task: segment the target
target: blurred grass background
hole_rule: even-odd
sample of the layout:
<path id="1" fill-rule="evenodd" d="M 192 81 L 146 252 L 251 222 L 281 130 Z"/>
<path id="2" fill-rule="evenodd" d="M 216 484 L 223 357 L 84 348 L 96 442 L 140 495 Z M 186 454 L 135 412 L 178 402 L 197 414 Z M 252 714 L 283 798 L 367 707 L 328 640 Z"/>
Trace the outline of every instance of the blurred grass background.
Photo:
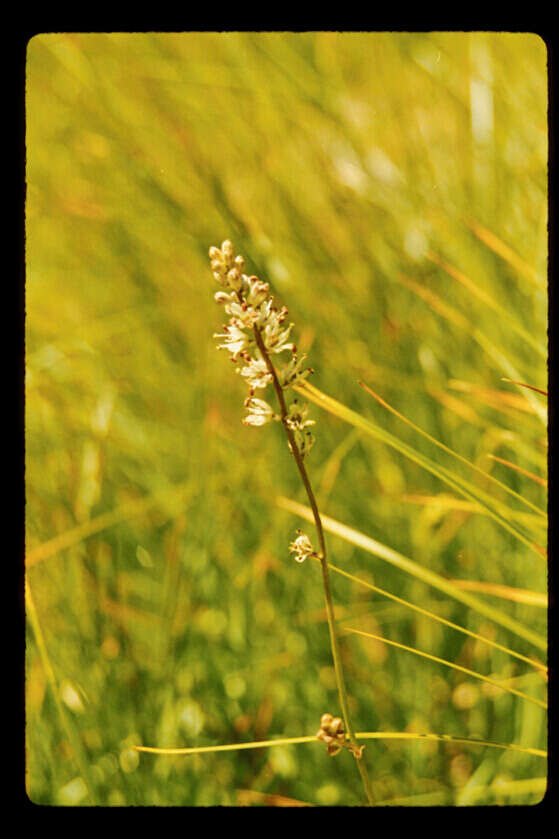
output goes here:
<path id="1" fill-rule="evenodd" d="M 546 479 L 545 399 L 501 380 L 504 376 L 547 388 L 547 88 L 545 44 L 533 33 L 243 33 L 43 34 L 30 40 L 27 57 L 26 344 L 26 547 L 31 611 L 26 655 L 27 789 L 35 803 L 124 805 L 355 804 L 362 801 L 358 775 L 346 753 L 332 760 L 318 744 L 189 757 L 139 755 L 131 746 L 195 746 L 314 734 L 323 711 L 338 712 L 319 568 L 294 563 L 286 548 L 301 520 L 276 504 L 277 495 L 307 502 L 280 428 L 252 429 L 241 425 L 245 389 L 211 336 L 222 326 L 206 251 L 228 237 L 290 311 L 299 350 L 309 353 L 313 385 L 443 464 L 448 457 L 386 410 L 357 384 L 361 379 L 418 426 L 544 509 L 546 486 L 488 456 L 498 457 Z M 546 593 L 545 563 L 490 518 L 444 502 L 449 487 L 404 457 L 312 404 L 317 441 L 307 463 L 324 512 L 448 578 Z M 427 731 L 546 748 L 544 710 L 417 656 L 355 635 L 341 640 L 355 726 L 358 731 Z M 454 744 L 370 741 L 365 752 L 377 801 L 407 804 L 531 803 L 542 799 L 547 766 L 541 757 Z M 340 619 L 544 696 L 542 678 L 518 661 L 338 577 L 332 581 Z M 535 649 L 414 578 L 331 535 L 331 561 L 355 575 L 530 656 Z M 486 592 L 477 595 L 545 636 L 546 609 Z M 539 544 L 545 547 L 546 529 L 535 523 Z M 481 482 L 456 461 L 456 472 Z"/>

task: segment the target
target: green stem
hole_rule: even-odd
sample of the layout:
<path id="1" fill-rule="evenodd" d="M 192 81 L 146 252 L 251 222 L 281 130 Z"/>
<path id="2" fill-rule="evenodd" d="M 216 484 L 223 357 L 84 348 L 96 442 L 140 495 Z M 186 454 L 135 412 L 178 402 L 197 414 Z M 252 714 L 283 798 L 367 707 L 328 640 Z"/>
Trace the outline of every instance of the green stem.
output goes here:
<path id="1" fill-rule="evenodd" d="M 333 601 L 328 567 L 326 543 L 321 519 L 314 493 L 304 463 L 302 455 L 296 442 L 294 434 L 287 421 L 288 412 L 283 390 L 258 328 L 254 326 L 254 332 L 256 343 L 269 371 L 280 408 L 281 420 L 287 436 L 291 450 L 307 494 L 313 515 L 319 543 L 319 552 L 332 654 L 342 715 L 349 740 L 354 749 L 352 750 L 358 765 L 369 806 L 373 806 L 374 802 L 366 766 L 361 756 L 361 750 L 352 728 L 341 656 L 335 622 Z"/>

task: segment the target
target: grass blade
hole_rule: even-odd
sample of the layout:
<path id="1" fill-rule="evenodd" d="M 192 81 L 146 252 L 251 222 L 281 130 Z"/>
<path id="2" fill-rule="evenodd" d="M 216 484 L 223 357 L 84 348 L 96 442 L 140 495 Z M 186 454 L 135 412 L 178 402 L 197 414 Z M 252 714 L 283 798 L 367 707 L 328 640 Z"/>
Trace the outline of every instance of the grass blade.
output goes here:
<path id="1" fill-rule="evenodd" d="M 456 737 L 444 734 L 428 733 L 398 732 L 378 731 L 380 732 L 360 732 L 355 735 L 361 739 L 378 740 L 432 740 L 456 743 L 467 745 L 489 747 L 520 752 L 537 756 L 547 758 L 547 751 L 513 744 L 504 744 L 481 740 Z M 255 741 L 246 743 L 184 748 L 162 748 L 142 746 L 132 746 L 137 751 L 147 753 L 167 755 L 189 755 L 266 748 L 283 745 L 296 745 L 308 743 L 321 743 L 315 735 L 290 738 L 280 738 L 275 740 Z"/>
<path id="2" fill-rule="evenodd" d="M 544 360 L 547 356 L 546 349 L 537 342 L 530 333 L 525 330 L 515 319 L 510 312 L 508 312 L 502 307 L 485 291 L 481 289 L 468 277 L 462 272 L 447 262 L 432 251 L 428 251 L 426 255 L 428 259 L 441 268 L 450 276 L 458 281 L 471 293 L 479 299 L 489 308 L 496 312 L 502 320 L 540 355 Z"/>
<path id="3" fill-rule="evenodd" d="M 472 219 L 466 219 L 465 223 L 475 235 L 480 240 L 495 253 L 514 268 L 521 275 L 532 282 L 539 287 L 545 288 L 545 283 L 540 280 L 536 271 L 516 254 L 510 247 L 503 242 L 493 233 L 476 221 Z"/>
<path id="4" fill-rule="evenodd" d="M 354 634 L 380 641 L 387 644 L 425 658 L 483 681 L 497 687 L 501 690 L 515 695 L 523 699 L 541 707 L 547 709 L 547 703 L 504 685 L 482 674 L 420 650 L 389 639 L 385 637 L 349 627 L 345 627 L 345 631 Z"/>
<path id="5" fill-rule="evenodd" d="M 515 588 L 503 585 L 489 583 L 482 581 L 453 579 L 452 583 L 463 590 L 477 591 L 489 594 L 516 602 L 548 609 L 548 595 L 528 590 Z"/>
<path id="6" fill-rule="evenodd" d="M 323 393 L 317 388 L 306 382 L 294 389 L 341 419 L 365 431 L 370 435 L 394 448 L 451 486 L 467 498 L 477 502 L 484 508 L 487 513 L 524 544 L 540 556 L 546 557 L 546 552 L 515 526 L 511 524 L 503 514 L 491 506 L 492 499 L 482 491 L 469 482 L 436 463 L 407 444 L 403 442 L 368 419 Z"/>
<path id="7" fill-rule="evenodd" d="M 463 456 L 451 449 L 431 435 L 426 432 L 387 403 L 384 399 L 377 394 L 367 385 L 363 382 L 359 380 L 359 385 L 379 402 L 384 407 L 424 437 L 447 453 L 454 457 L 484 477 L 493 482 L 501 488 L 538 512 L 545 517 L 545 512 L 524 499 L 522 495 L 516 492 L 490 474 L 480 468 Z"/>
<path id="8" fill-rule="evenodd" d="M 404 275 L 399 275 L 399 281 L 428 304 L 432 310 L 468 333 L 507 376 L 516 380 L 521 378 L 513 364 L 499 347 L 486 337 L 484 333 L 465 317 L 447 304 L 436 294 L 418 283 L 413 279 Z M 526 399 L 543 424 L 547 427 L 547 410 L 528 392 Z"/>
<path id="9" fill-rule="evenodd" d="M 493 460 L 506 466 L 524 475 L 542 486 L 547 487 L 547 481 L 527 470 L 526 470 L 511 462 L 490 454 L 486 455 Z"/>
<path id="10" fill-rule="evenodd" d="M 516 385 L 520 387 L 524 387 L 539 393 L 547 397 L 548 393 L 547 391 L 525 383 L 516 381 L 503 377 L 502 380 Z"/>
<path id="11" fill-rule="evenodd" d="M 26 553 L 26 567 L 28 568 L 64 550 L 77 544 L 95 534 L 128 519 L 142 515 L 158 504 L 167 501 L 173 502 L 183 498 L 191 486 L 191 481 L 174 487 L 170 488 L 133 502 L 128 503 L 100 515 L 37 546 Z"/>
<path id="12" fill-rule="evenodd" d="M 323 526 L 327 531 L 384 560 L 439 590 L 527 641 L 542 651 L 547 651 L 546 639 L 501 611 L 487 604 L 457 587 L 450 581 L 390 548 L 358 531 L 327 516 L 322 515 Z M 308 521 L 313 522 L 310 508 L 284 497 L 278 497 L 277 504 L 281 507 L 300 516 Z"/>
<path id="13" fill-rule="evenodd" d="M 376 586 L 329 563 L 329 567 L 333 572 L 345 577 L 350 580 L 406 607 L 453 629 L 476 639 L 529 664 L 535 668 L 547 679 L 547 668 L 540 662 L 523 655 L 511 649 L 452 622 L 432 612 Z"/>

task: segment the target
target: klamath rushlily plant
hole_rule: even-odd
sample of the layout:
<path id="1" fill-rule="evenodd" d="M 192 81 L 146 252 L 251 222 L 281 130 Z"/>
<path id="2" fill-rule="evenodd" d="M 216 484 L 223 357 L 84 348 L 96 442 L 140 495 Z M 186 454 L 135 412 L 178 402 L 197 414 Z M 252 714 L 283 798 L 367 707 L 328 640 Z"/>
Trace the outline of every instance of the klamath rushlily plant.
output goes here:
<path id="1" fill-rule="evenodd" d="M 229 316 L 229 323 L 223 327 L 224 331 L 213 336 L 222 341 L 217 348 L 229 350 L 231 360 L 238 364 L 237 371 L 247 382 L 250 391 L 245 403 L 248 412 L 243 421 L 246 425 L 259 426 L 274 420 L 283 422 L 293 433 L 294 439 L 302 458 L 306 455 L 315 441 L 308 428 L 315 422 L 308 418 L 308 405 L 299 405 L 297 398 L 287 407 L 284 397 L 280 402 L 281 413 L 277 415 L 265 400 L 254 396 L 256 390 L 264 390 L 273 384 L 280 387 L 282 392 L 305 378 L 312 370 L 303 366 L 306 356 L 297 357 L 295 344 L 289 341 L 293 324 L 285 325 L 288 310 L 284 307 L 278 309 L 269 293 L 269 285 L 255 277 L 243 273 L 244 259 L 240 255 L 235 257 L 232 243 L 227 239 L 220 249 L 212 246 L 209 253 L 214 277 L 223 288 L 215 294 L 215 300 L 222 305 Z M 290 352 L 290 360 L 282 366 L 274 367 L 270 357 Z M 294 444 L 289 438 L 290 447 Z"/>
<path id="2" fill-rule="evenodd" d="M 287 405 L 286 392 L 308 376 L 312 369 L 304 366 L 306 355 L 298 357 L 295 344 L 290 340 L 293 323 L 286 324 L 288 310 L 284 307 L 277 309 L 270 293 L 269 284 L 252 275 L 244 274 L 245 261 L 241 255 L 235 256 L 233 244 L 228 239 L 219 247 L 210 247 L 209 254 L 213 275 L 221 289 L 215 293 L 215 300 L 224 307 L 229 319 L 222 332 L 215 335 L 219 340 L 218 348 L 227 350 L 239 373 L 246 381 L 250 392 L 244 404 L 248 411 L 243 421 L 246 425 L 258 427 L 275 421 L 283 425 L 289 448 L 294 458 L 306 491 L 313 514 L 319 546 L 317 553 L 308 536 L 300 530 L 289 548 L 299 563 L 310 557 L 320 560 L 331 646 L 342 716 L 323 715 L 317 737 L 327 744 L 328 753 L 334 755 L 344 747 L 354 755 L 361 775 L 368 803 L 373 804 L 370 782 L 362 756 L 363 748 L 356 740 L 349 715 L 347 695 L 335 623 L 324 533 L 316 501 L 304 461 L 314 442 L 309 428 L 315 424 L 308 416 L 308 406 L 295 398 Z M 272 385 L 277 403 L 276 411 L 264 398 L 254 396 L 256 391 L 264 393 Z M 286 353 L 291 353 L 288 361 L 283 360 Z"/>

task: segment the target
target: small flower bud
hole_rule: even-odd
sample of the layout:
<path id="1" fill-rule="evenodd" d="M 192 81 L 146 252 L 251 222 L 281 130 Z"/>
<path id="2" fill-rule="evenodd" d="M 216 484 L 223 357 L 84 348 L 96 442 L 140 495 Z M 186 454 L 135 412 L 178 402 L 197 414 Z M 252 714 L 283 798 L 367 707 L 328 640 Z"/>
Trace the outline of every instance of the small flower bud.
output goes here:
<path id="1" fill-rule="evenodd" d="M 327 729 L 334 719 L 332 715 L 328 713 L 326 713 L 322 715 L 320 723 L 321 724 L 321 728 L 326 729 Z"/>
<path id="2" fill-rule="evenodd" d="M 329 726 L 329 731 L 333 736 L 337 736 L 339 733 L 343 733 L 344 729 L 344 725 L 342 719 L 338 717 L 333 719 Z"/>
<path id="3" fill-rule="evenodd" d="M 238 255 L 235 259 L 234 262 L 237 268 L 241 271 L 242 271 L 245 265 L 245 261 L 242 255 Z"/>
<path id="4" fill-rule="evenodd" d="M 221 260 L 221 252 L 217 247 L 213 246 L 209 248 L 209 256 L 211 260 Z"/>
<path id="5" fill-rule="evenodd" d="M 233 257 L 234 250 L 232 242 L 229 240 L 225 240 L 221 246 L 221 252 L 225 258 L 230 259 Z"/>

